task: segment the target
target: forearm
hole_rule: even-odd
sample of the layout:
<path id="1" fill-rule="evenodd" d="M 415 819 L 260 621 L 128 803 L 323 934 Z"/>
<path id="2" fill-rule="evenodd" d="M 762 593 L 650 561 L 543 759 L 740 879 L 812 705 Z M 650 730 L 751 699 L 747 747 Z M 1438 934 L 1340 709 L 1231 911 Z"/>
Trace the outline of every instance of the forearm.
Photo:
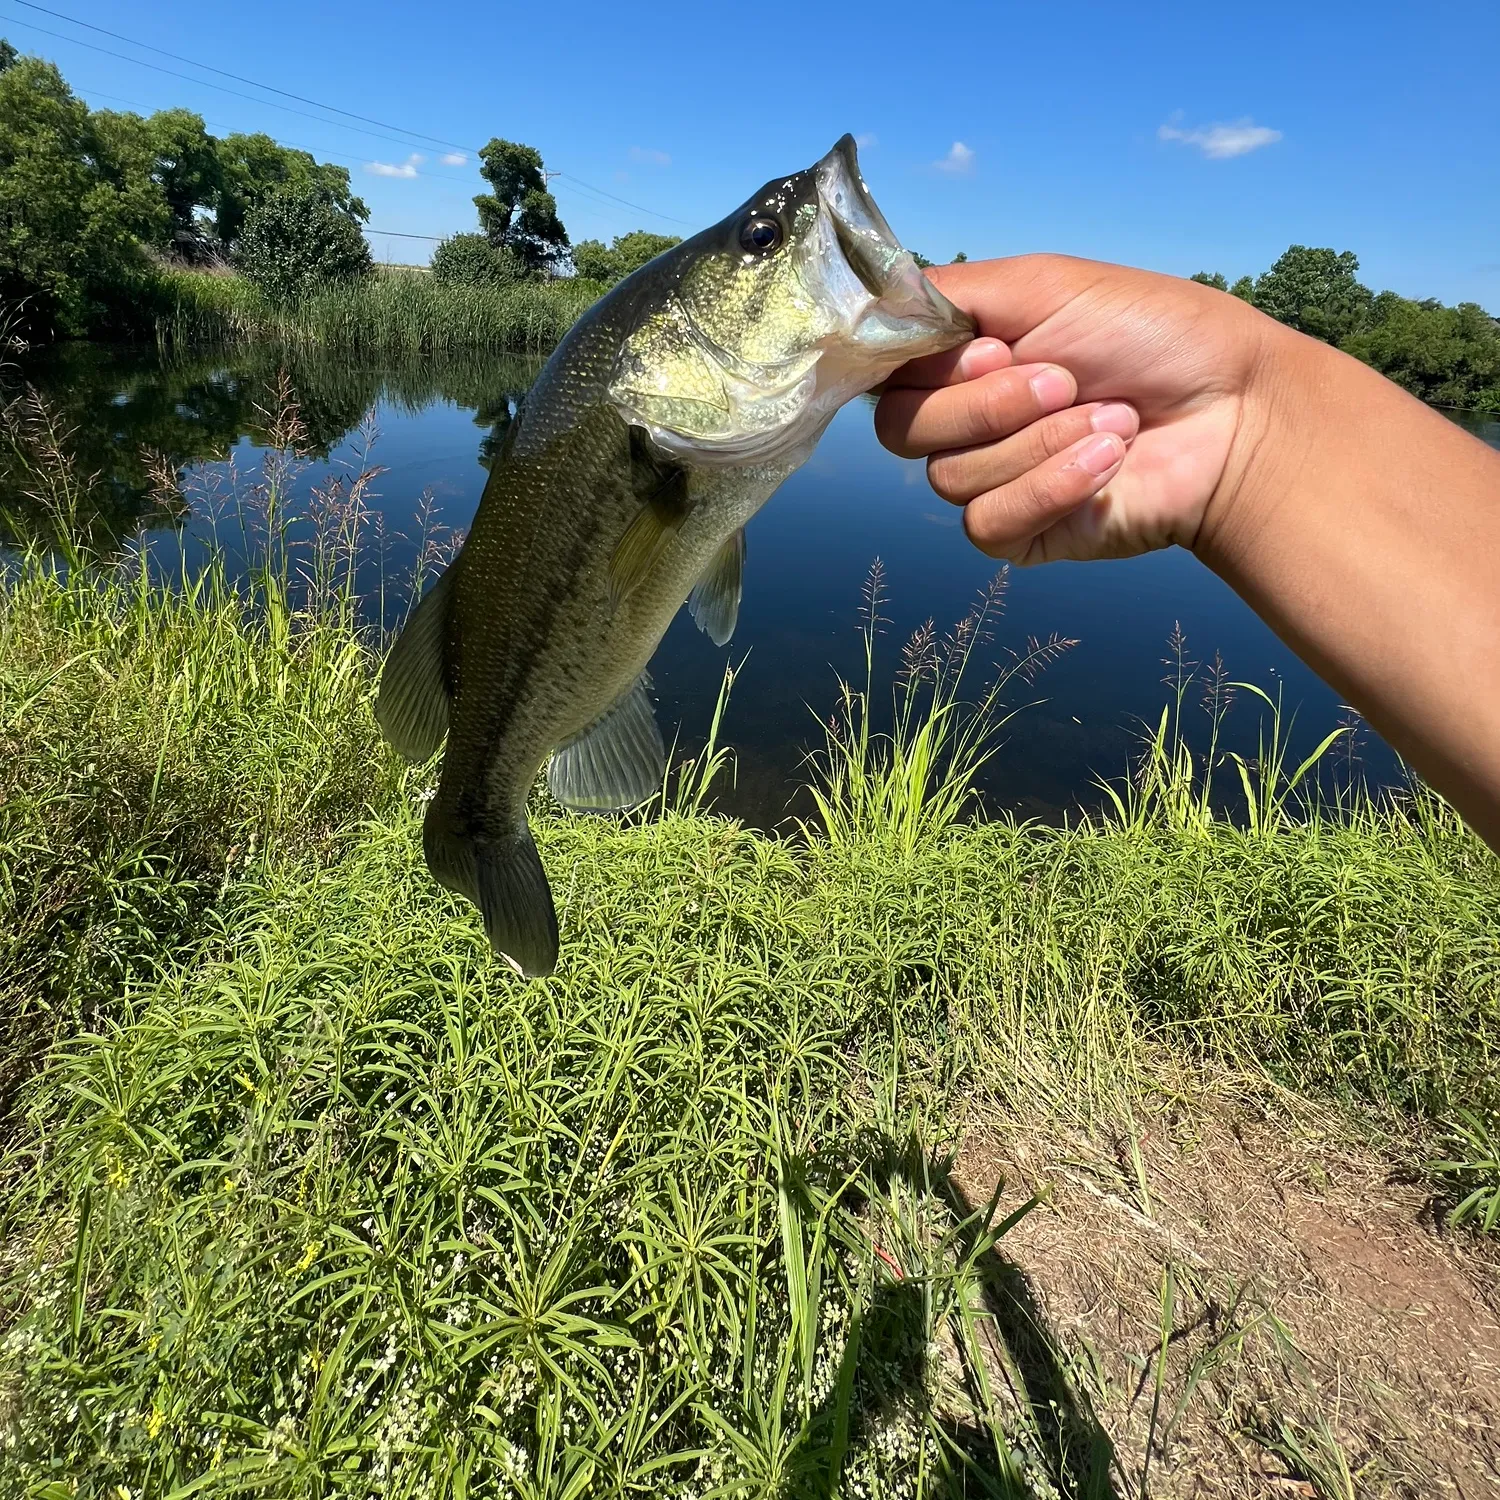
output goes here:
<path id="1" fill-rule="evenodd" d="M 1449 797 L 1489 844 L 1500 849 L 1500 456 L 1353 359 L 1285 329 L 1266 336 L 1266 352 L 1225 479 L 1206 512 L 1196 550 L 1290 646 L 1369 720 L 1427 780 Z"/>

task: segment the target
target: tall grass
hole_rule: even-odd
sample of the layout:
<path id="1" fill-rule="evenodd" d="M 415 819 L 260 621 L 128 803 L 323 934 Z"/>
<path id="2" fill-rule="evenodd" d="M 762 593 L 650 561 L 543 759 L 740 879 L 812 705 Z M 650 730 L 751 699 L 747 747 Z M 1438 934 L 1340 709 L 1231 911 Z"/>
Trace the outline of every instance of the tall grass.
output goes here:
<path id="1" fill-rule="evenodd" d="M 1483 1100 L 1500 1064 L 1500 866 L 1438 799 L 1297 801 L 1310 775 L 1269 754 L 1243 767 L 1256 816 L 1228 817 L 1201 789 L 1203 757 L 1162 736 L 1121 802 L 1061 830 L 973 818 L 973 782 L 1002 710 L 979 669 L 993 596 L 951 660 L 912 647 L 888 732 L 868 725 L 876 675 L 845 691 L 819 787 L 828 822 L 781 841 L 715 817 L 704 806 L 724 765 L 718 733 L 644 821 L 537 813 L 537 838 L 558 897 L 564 960 L 555 979 L 523 983 L 492 961 L 476 913 L 435 885 L 422 864 L 419 822 L 432 768 L 404 768 L 382 747 L 370 710 L 378 653 L 353 612 L 350 557 L 366 525 L 356 476 L 313 517 L 288 511 L 285 454 L 240 511 L 258 565 L 242 580 L 218 560 L 166 572 L 140 548 L 110 562 L 38 546 L 12 563 L 0 592 L 0 964 L 11 1067 L 3 1218 L 6 1325 L 0 1340 L 0 1492 L 45 1496 L 1059 1495 L 1133 1491 L 1140 1460 L 1115 1454 L 1071 1385 L 1029 1391 L 1008 1351 L 1026 1337 L 982 1291 L 983 1264 L 1012 1221 L 956 1189 L 947 1156 L 976 1112 L 1087 1115 L 1208 1070 L 1345 1099 L 1369 1123 L 1415 1133 Z"/>
<path id="2" fill-rule="evenodd" d="M 328 287 L 292 304 L 272 303 L 241 277 L 163 268 L 156 273 L 140 311 L 150 319 L 136 329 L 162 341 L 186 344 L 263 340 L 349 350 L 417 354 L 478 349 L 533 354 L 548 352 L 601 291 L 596 284 L 575 279 L 485 287 L 447 287 L 421 271 L 386 268 L 363 280 Z"/>

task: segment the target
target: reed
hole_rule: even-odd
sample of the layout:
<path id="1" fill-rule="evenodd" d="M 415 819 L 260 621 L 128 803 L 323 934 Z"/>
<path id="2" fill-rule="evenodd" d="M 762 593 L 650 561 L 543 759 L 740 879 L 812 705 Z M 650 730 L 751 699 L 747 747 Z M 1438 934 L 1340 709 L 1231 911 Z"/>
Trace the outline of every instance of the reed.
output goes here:
<path id="1" fill-rule="evenodd" d="M 270 302 L 241 277 L 161 268 L 143 294 L 134 329 L 166 342 L 190 345 L 250 340 L 407 355 L 466 350 L 486 350 L 533 354 L 549 352 L 576 318 L 600 294 L 598 285 L 574 279 L 480 287 L 448 287 L 422 271 L 383 268 L 364 280 L 331 286 L 289 305 Z"/>

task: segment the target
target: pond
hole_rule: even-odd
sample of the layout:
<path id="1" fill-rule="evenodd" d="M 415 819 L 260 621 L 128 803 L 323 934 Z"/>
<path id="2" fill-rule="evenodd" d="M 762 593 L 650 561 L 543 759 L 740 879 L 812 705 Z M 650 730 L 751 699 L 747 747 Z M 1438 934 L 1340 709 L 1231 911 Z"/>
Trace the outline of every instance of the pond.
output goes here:
<path id="1" fill-rule="evenodd" d="M 425 505 L 447 527 L 466 528 L 487 478 L 485 464 L 537 365 L 493 356 L 402 360 L 307 355 L 255 346 L 190 354 L 74 344 L 33 359 L 23 373 L 60 413 L 92 487 L 101 526 L 121 537 L 143 529 L 201 546 L 209 524 L 202 514 L 177 515 L 156 502 L 142 450 L 154 450 L 203 477 L 222 480 L 229 463 L 248 481 L 257 475 L 280 372 L 294 389 L 313 455 L 303 485 L 356 465 L 367 411 L 378 432 L 371 457 L 384 469 L 373 485 L 386 530 L 382 561 L 366 560 L 363 582 L 375 592 L 377 566 L 389 585 L 411 572 Z M 867 400 L 841 411 L 815 454 L 751 523 L 739 626 L 729 648 L 717 649 L 680 614 L 651 665 L 664 732 L 691 747 L 706 733 L 726 662 L 745 662 L 734 686 L 725 731 L 737 754 L 737 783 L 721 794 L 720 807 L 766 827 L 799 810 L 806 751 L 821 735 L 813 715 L 833 708 L 837 675 L 862 671 L 859 603 L 873 560 L 882 560 L 886 593 L 880 667 L 889 682 L 902 642 L 929 617 L 946 628 L 962 617 L 996 569 L 965 541 L 958 512 L 932 495 L 921 464 L 898 460 L 875 443 Z M 1231 676 L 1257 683 L 1294 713 L 1293 753 L 1304 753 L 1342 719 L 1341 702 L 1217 578 L 1181 551 L 1118 562 L 1011 570 L 991 659 L 1054 635 L 1078 642 L 1029 687 L 1017 681 L 1007 701 L 1019 708 L 983 786 L 988 806 L 1053 821 L 1100 800 L 1097 777 L 1118 777 L 1164 705 L 1167 640 L 1179 626 L 1192 659 L 1205 663 L 1220 651 Z M 1354 773 L 1379 786 L 1400 783 L 1397 759 L 1370 731 L 1360 731 Z M 1261 722 L 1253 699 L 1242 693 L 1225 726 L 1228 747 L 1253 755 Z M 1471 430 L 1500 448 L 1500 421 L 1460 415 Z"/>

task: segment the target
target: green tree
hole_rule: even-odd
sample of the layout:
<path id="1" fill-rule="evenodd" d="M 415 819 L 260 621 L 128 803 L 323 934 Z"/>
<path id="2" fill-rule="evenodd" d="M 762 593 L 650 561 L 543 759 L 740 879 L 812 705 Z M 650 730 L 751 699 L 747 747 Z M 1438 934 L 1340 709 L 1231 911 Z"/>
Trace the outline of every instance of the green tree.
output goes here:
<path id="1" fill-rule="evenodd" d="M 532 147 L 493 137 L 480 153 L 482 177 L 490 184 L 492 192 L 475 196 L 481 229 L 495 249 L 508 252 L 531 273 L 551 270 L 570 248 L 567 233 L 558 215 L 555 199 L 547 190 L 542 156 Z"/>
<path id="2" fill-rule="evenodd" d="M 325 192 L 312 182 L 293 182 L 268 191 L 247 213 L 235 251 L 236 264 L 249 281 L 274 300 L 290 300 L 307 294 L 322 285 L 354 279 L 371 273 L 372 259 L 357 218 L 332 203 Z"/>
<path id="3" fill-rule="evenodd" d="M 1254 302 L 1254 280 L 1247 274 L 1237 279 L 1228 289 L 1231 295 L 1245 302 Z"/>
<path id="4" fill-rule="evenodd" d="M 231 248 L 239 239 L 247 213 L 271 191 L 287 185 L 314 188 L 332 208 L 361 224 L 369 218 L 369 210 L 363 200 L 353 194 L 348 169 L 317 161 L 310 153 L 283 146 L 262 132 L 247 134 L 233 133 L 217 143 L 219 178 L 214 230 L 222 247 Z"/>
<path id="5" fill-rule="evenodd" d="M 1210 273 L 1201 271 L 1192 275 L 1189 279 L 1194 282 L 1227 292 L 1229 288 L 1227 280 L 1221 272 Z"/>
<path id="6" fill-rule="evenodd" d="M 449 237 L 438 244 L 431 258 L 430 269 L 435 280 L 448 285 L 467 286 L 501 285 L 521 279 L 526 275 L 525 269 L 508 252 L 496 249 L 485 235 L 477 233 L 461 233 Z"/>
<path id="7" fill-rule="evenodd" d="M 19 55 L 16 48 L 4 38 L 0 38 L 0 73 L 4 72 L 17 62 Z"/>
<path id="8" fill-rule="evenodd" d="M 1474 302 L 1448 307 L 1434 300 L 1414 301 L 1384 291 L 1373 301 L 1371 325 L 1346 339 L 1341 347 L 1423 400 L 1446 406 L 1500 409 L 1500 324 Z"/>
<path id="9" fill-rule="evenodd" d="M 185 109 L 171 109 L 154 113 L 146 122 L 150 147 L 154 158 L 153 176 L 161 189 L 170 216 L 169 235 L 172 244 L 190 252 L 201 246 L 207 236 L 198 220 L 199 211 L 215 206 L 221 193 L 222 168 L 216 139 L 207 133 L 202 117 Z"/>
<path id="10" fill-rule="evenodd" d="M 641 229 L 614 238 L 610 247 L 597 240 L 582 241 L 572 249 L 572 258 L 575 270 L 580 277 L 611 285 L 629 275 L 665 251 L 682 242 L 680 237 L 659 234 Z"/>
<path id="11" fill-rule="evenodd" d="M 1353 252 L 1293 245 L 1254 284 L 1253 303 L 1280 322 L 1328 342 L 1337 343 L 1355 333 L 1368 322 L 1374 298 L 1370 291 L 1357 280 L 1358 259 Z"/>
<path id="12" fill-rule="evenodd" d="M 123 191 L 102 167 L 104 150 L 86 107 L 75 98 L 54 65 L 29 56 L 12 62 L 0 75 L 0 299 L 25 303 L 32 326 L 49 324 L 65 333 L 83 333 L 106 297 L 142 267 L 138 238 L 152 229 L 142 201 Z"/>
<path id="13" fill-rule="evenodd" d="M 968 262 L 968 255 L 961 251 L 956 253 L 953 259 L 953 264 L 961 264 Z"/>

